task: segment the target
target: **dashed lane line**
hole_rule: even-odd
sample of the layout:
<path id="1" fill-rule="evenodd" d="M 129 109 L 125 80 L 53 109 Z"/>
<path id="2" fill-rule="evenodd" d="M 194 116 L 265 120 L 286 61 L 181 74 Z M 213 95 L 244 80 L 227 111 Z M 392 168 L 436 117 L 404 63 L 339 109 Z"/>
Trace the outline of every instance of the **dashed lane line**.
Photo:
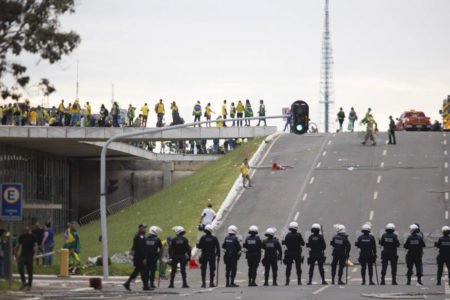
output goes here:
<path id="1" fill-rule="evenodd" d="M 316 295 L 322 292 L 331 286 L 329 285 L 325 285 L 327 286 L 324 286 L 320 288 L 313 292 L 311 293 L 314 295 Z"/>
<path id="2" fill-rule="evenodd" d="M 444 142 L 444 145 L 447 145 L 447 140 L 444 140 L 443 144 Z"/>
<path id="3" fill-rule="evenodd" d="M 448 168 L 448 162 L 445 162 L 444 164 L 444 168 Z"/>
<path id="4" fill-rule="evenodd" d="M 330 145 L 331 145 L 332 141 L 330 139 L 327 144 Z"/>
<path id="5" fill-rule="evenodd" d="M 384 162 L 381 162 L 380 167 L 380 168 L 384 168 Z"/>
<path id="6" fill-rule="evenodd" d="M 301 212 L 297 211 L 294 217 L 294 221 L 297 221 L 300 213 Z"/>
<path id="7" fill-rule="evenodd" d="M 311 185 L 314 181 L 315 177 L 311 177 L 309 184 Z"/>
<path id="8" fill-rule="evenodd" d="M 382 154 L 384 156 L 386 156 L 387 152 L 387 150 L 385 149 Z"/>
<path id="9" fill-rule="evenodd" d="M 381 175 L 380 175 L 378 175 L 377 180 L 378 185 L 381 181 L 382 177 Z"/>
<path id="10" fill-rule="evenodd" d="M 321 164 L 320 160 L 317 164 L 316 168 L 320 168 Z"/>
<path id="11" fill-rule="evenodd" d="M 352 273 L 356 273 L 358 269 L 359 268 L 355 267 L 352 269 Z"/>
<path id="12" fill-rule="evenodd" d="M 373 199 L 376 200 L 378 197 L 378 193 L 376 190 L 373 195 Z"/>
<path id="13" fill-rule="evenodd" d="M 372 221 L 373 220 L 374 212 L 372 209 L 370 212 L 369 219 L 369 221 Z"/>
<path id="14" fill-rule="evenodd" d="M 449 200 L 449 193 L 447 192 L 445 192 L 445 200 Z"/>
<path id="15" fill-rule="evenodd" d="M 444 150 L 444 155 L 447 156 L 448 154 L 447 150 Z"/>
<path id="16" fill-rule="evenodd" d="M 327 151 L 323 151 L 322 156 L 326 156 Z"/>
<path id="17" fill-rule="evenodd" d="M 448 210 L 446 210 L 445 213 L 445 219 L 448 220 L 449 214 Z"/>
<path id="18" fill-rule="evenodd" d="M 446 176 L 444 177 L 445 183 L 448 183 L 448 176 Z"/>
<path id="19" fill-rule="evenodd" d="M 305 201 L 307 198 L 308 194 L 306 193 L 305 193 L 302 199 L 302 201 Z"/>

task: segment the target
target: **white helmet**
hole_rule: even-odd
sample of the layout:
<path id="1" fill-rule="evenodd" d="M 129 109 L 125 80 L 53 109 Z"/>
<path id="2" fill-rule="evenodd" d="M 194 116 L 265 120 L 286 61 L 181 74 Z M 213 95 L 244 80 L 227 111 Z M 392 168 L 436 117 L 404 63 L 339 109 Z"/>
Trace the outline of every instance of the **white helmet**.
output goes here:
<path id="1" fill-rule="evenodd" d="M 316 223 L 314 223 L 311 228 L 312 229 L 319 229 L 320 231 L 321 227 L 320 224 Z"/>
<path id="2" fill-rule="evenodd" d="M 228 228 L 228 233 L 231 234 L 237 234 L 238 232 L 238 228 L 234 225 L 230 225 Z"/>
<path id="3" fill-rule="evenodd" d="M 299 225 L 298 224 L 297 222 L 293 221 L 291 223 L 290 221 L 289 228 L 290 229 L 298 230 Z"/>
<path id="4" fill-rule="evenodd" d="M 151 226 L 149 229 L 148 233 L 153 235 L 157 236 L 159 232 L 162 232 L 162 229 L 160 227 L 156 226 Z"/>
<path id="5" fill-rule="evenodd" d="M 446 225 L 442 227 L 441 231 L 444 233 L 450 231 L 450 227 Z"/>
<path id="6" fill-rule="evenodd" d="M 347 228 L 343 225 L 339 224 L 338 228 L 337 229 L 337 233 L 345 233 L 346 229 Z"/>
<path id="7" fill-rule="evenodd" d="M 416 225 L 418 224 L 411 224 L 409 227 L 409 229 L 411 233 L 419 229 L 420 228 Z"/>
<path id="8" fill-rule="evenodd" d="M 265 236 L 266 235 L 274 236 L 276 231 L 276 228 L 272 227 L 268 228 L 267 228 L 265 232 Z"/>
<path id="9" fill-rule="evenodd" d="M 385 228 L 387 230 L 393 230 L 394 232 L 395 228 L 395 225 L 392 223 L 388 223 Z"/>
<path id="10" fill-rule="evenodd" d="M 370 233 L 371 229 L 371 225 L 370 223 L 366 223 L 362 225 L 362 231 L 369 231 Z"/>
<path id="11" fill-rule="evenodd" d="M 251 225 L 253 226 L 250 226 L 248 231 L 251 232 L 259 233 L 258 232 L 258 227 L 255 225 Z"/>
<path id="12" fill-rule="evenodd" d="M 185 232 L 185 229 L 181 226 L 176 226 L 171 229 L 177 234 L 175 235 L 179 235 Z"/>
<path id="13" fill-rule="evenodd" d="M 213 233 L 214 228 L 213 227 L 211 224 L 207 224 L 204 228 L 204 230 L 210 232 L 208 233 Z"/>

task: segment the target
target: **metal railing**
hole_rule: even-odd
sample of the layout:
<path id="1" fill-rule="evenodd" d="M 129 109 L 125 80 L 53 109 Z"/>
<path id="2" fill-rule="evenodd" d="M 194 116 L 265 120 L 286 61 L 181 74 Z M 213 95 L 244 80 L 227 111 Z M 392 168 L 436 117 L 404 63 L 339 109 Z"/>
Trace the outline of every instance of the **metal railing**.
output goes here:
<path id="1" fill-rule="evenodd" d="M 129 197 L 123 199 L 119 201 L 107 206 L 106 211 L 107 209 L 107 215 L 111 215 L 120 211 L 128 207 L 137 202 L 134 198 L 134 197 L 129 196 Z M 86 225 L 87 224 L 93 221 L 100 219 L 100 209 L 91 212 L 86 215 L 79 218 L 78 222 L 80 226 Z"/>

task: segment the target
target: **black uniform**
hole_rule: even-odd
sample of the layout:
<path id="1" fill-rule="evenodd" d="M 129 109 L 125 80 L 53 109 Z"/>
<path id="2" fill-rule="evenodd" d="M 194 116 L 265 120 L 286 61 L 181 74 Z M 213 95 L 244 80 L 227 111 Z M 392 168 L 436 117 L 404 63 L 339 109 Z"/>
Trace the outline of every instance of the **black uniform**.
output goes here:
<path id="1" fill-rule="evenodd" d="M 301 234 L 295 230 L 291 230 L 291 232 L 287 233 L 284 240 L 283 239 L 282 244 L 286 246 L 286 248 L 283 262 L 286 264 L 286 285 L 288 285 L 292 267 L 293 262 L 295 262 L 296 272 L 297 276 L 298 284 L 301 284 L 301 276 L 302 272 L 301 268 L 302 258 L 302 248 L 305 244 L 304 240 Z"/>
<path id="2" fill-rule="evenodd" d="M 216 259 L 220 258 L 220 247 L 218 239 L 206 230 L 206 234 L 202 236 L 197 245 L 197 248 L 201 249 L 202 251 L 199 261 L 201 265 L 202 287 L 205 287 L 206 273 L 207 266 L 209 263 L 210 275 L 210 287 L 214 287 L 214 281 L 216 266 Z"/>
<path id="3" fill-rule="evenodd" d="M 264 277 L 265 275 L 265 281 L 264 285 L 268 285 L 269 274 L 271 267 L 272 269 L 273 281 L 273 285 L 277 285 L 277 273 L 278 269 L 277 260 L 282 258 L 282 250 L 279 240 L 274 237 L 270 236 L 262 242 L 262 249 L 264 249 L 264 255 L 262 263 L 265 268 Z"/>
<path id="4" fill-rule="evenodd" d="M 145 290 L 149 289 L 148 284 L 148 270 L 146 265 L 144 261 L 146 257 L 146 242 L 145 233 L 141 232 L 137 232 L 133 240 L 132 251 L 134 252 L 133 259 L 134 270 L 125 284 L 124 283 L 125 288 L 129 289 L 130 282 L 136 278 L 138 274 L 141 274 L 141 278 L 143 283 L 143 287 Z"/>
<path id="5" fill-rule="evenodd" d="M 37 242 L 35 236 L 30 233 L 25 233 L 20 235 L 18 239 L 18 243 L 21 247 L 21 251 L 18 260 L 18 267 L 23 287 L 27 286 L 31 289 L 33 278 L 33 265 L 34 247 Z M 26 266 L 28 277 L 28 283 L 26 283 L 25 275 L 24 270 Z"/>
<path id="6" fill-rule="evenodd" d="M 381 275 L 381 284 L 385 284 L 385 277 L 388 265 L 390 262 L 391 268 L 392 280 L 392 284 L 395 285 L 397 284 L 396 280 L 397 268 L 398 255 L 397 254 L 397 249 L 400 245 L 397 235 L 391 230 L 386 230 L 386 233 L 383 234 L 379 242 L 383 249 L 381 253 L 382 264 Z"/>
<path id="7" fill-rule="evenodd" d="M 332 283 L 334 284 L 334 280 L 338 263 L 339 263 L 338 278 L 339 276 L 339 284 L 345 284 L 342 280 L 343 271 L 345 266 L 346 260 L 348 259 L 351 248 L 351 246 L 348 240 L 348 236 L 344 233 L 339 233 L 332 238 L 330 245 L 334 248 L 332 253 L 333 259 L 331 264 L 332 268 Z"/>
<path id="8" fill-rule="evenodd" d="M 186 266 L 191 257 L 191 248 L 187 239 L 183 235 L 179 235 L 173 238 L 168 250 L 169 256 L 172 260 L 171 269 L 170 283 L 169 287 L 173 287 L 174 280 L 176 273 L 178 262 L 180 265 L 180 271 L 182 276 L 183 282 L 183 287 L 188 287 L 186 277 Z"/>
<path id="9" fill-rule="evenodd" d="M 157 288 L 154 284 L 155 277 L 155 273 L 157 268 L 157 263 L 161 256 L 163 250 L 161 241 L 157 236 L 153 235 L 148 235 L 147 239 L 146 240 L 146 251 L 147 269 L 149 273 L 150 287 L 153 288 Z"/>
<path id="10" fill-rule="evenodd" d="M 426 246 L 419 232 L 415 232 L 408 236 L 406 243 L 405 241 L 404 247 L 408 250 L 406 257 L 406 262 L 408 271 L 407 272 L 407 284 L 409 285 L 411 282 L 411 275 L 414 274 L 412 270 L 414 265 L 416 267 L 417 279 L 418 283 L 422 285 L 421 278 L 423 275 L 423 266 L 422 262 L 423 250 Z"/>
<path id="11" fill-rule="evenodd" d="M 448 275 L 450 280 L 450 237 L 448 232 L 446 232 L 435 244 L 435 246 L 439 249 L 439 253 L 437 257 L 437 284 L 440 285 L 443 272 L 443 267 L 445 262 L 445 264 L 449 273 Z"/>
<path id="12" fill-rule="evenodd" d="M 326 248 L 326 244 L 324 238 L 318 231 L 309 236 L 308 241 L 306 247 L 310 248 L 309 256 L 308 260 L 309 268 L 309 280 L 308 284 L 311 284 L 314 272 L 314 267 L 316 262 L 317 262 L 320 275 L 322 279 L 322 284 L 326 284 L 323 265 L 325 261 L 325 257 L 324 252 Z"/>
<path id="13" fill-rule="evenodd" d="M 389 133 L 388 131 L 389 137 L 389 144 L 396 144 L 396 138 L 395 134 L 396 126 L 394 121 L 391 117 L 390 119 L 389 128 Z"/>
<path id="14" fill-rule="evenodd" d="M 247 237 L 243 245 L 246 250 L 247 248 L 246 257 L 248 264 L 248 272 L 249 286 L 257 286 L 256 282 L 257 271 L 259 263 L 261 260 L 261 254 L 262 244 L 261 240 L 259 236 L 255 234 L 251 234 L 251 235 Z"/>
<path id="15" fill-rule="evenodd" d="M 224 262 L 226 266 L 226 286 L 228 287 L 233 286 L 231 287 L 238 286 L 234 282 L 237 270 L 237 263 L 240 257 L 242 248 L 238 238 L 235 234 L 228 234 L 225 238 L 222 247 L 224 250 Z"/>
<path id="16" fill-rule="evenodd" d="M 359 236 L 356 242 L 355 241 L 355 246 L 360 249 L 359 260 L 361 267 L 362 284 L 364 285 L 365 283 L 366 268 L 368 267 L 369 278 L 369 282 L 372 286 L 374 284 L 373 279 L 373 265 L 376 261 L 377 256 L 376 255 L 376 242 L 374 237 L 367 231 L 363 231 L 363 234 Z"/>

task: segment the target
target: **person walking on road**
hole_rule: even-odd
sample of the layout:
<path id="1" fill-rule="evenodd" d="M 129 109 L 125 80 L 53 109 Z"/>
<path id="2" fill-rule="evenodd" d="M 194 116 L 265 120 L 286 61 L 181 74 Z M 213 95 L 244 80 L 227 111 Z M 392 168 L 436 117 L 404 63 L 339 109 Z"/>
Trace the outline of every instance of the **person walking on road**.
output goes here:
<path id="1" fill-rule="evenodd" d="M 208 203 L 207 208 L 204 209 L 201 214 L 199 230 L 204 230 L 205 226 L 212 223 L 214 220 L 216 216 L 216 214 L 214 210 L 212 208 L 212 204 L 210 203 Z"/>
<path id="2" fill-rule="evenodd" d="M 258 114 L 260 117 L 264 117 L 266 115 L 266 111 L 264 102 L 261 98 L 260 102 L 259 111 L 258 109 Z M 257 126 L 260 126 L 260 123 L 261 121 L 264 122 L 264 126 L 267 126 L 265 118 L 260 118 L 258 121 Z"/>
<path id="3" fill-rule="evenodd" d="M 276 228 L 268 228 L 265 233 L 266 239 L 262 243 L 262 248 L 264 251 L 264 256 L 262 260 L 262 263 L 264 267 L 264 286 L 268 286 L 269 277 L 270 269 L 272 269 L 272 277 L 273 281 L 272 282 L 273 286 L 277 286 L 278 260 L 282 260 L 282 251 L 281 244 L 275 236 Z"/>
<path id="4" fill-rule="evenodd" d="M 203 235 L 197 245 L 197 248 L 201 250 L 201 255 L 199 261 L 201 265 L 202 288 L 206 288 L 206 276 L 207 266 L 209 265 L 210 276 L 210 280 L 209 287 L 215 287 L 214 281 L 216 268 L 216 262 L 219 262 L 220 258 L 220 245 L 217 237 L 213 235 L 213 228 L 211 224 L 207 224 L 204 229 L 205 235 Z"/>
<path id="5" fill-rule="evenodd" d="M 363 145 L 367 145 L 366 144 L 369 139 L 372 141 L 372 145 L 375 146 L 376 144 L 374 136 L 374 133 L 378 131 L 377 124 L 375 120 L 371 114 L 369 114 L 362 122 L 366 124 L 366 134 L 364 140 L 361 144 Z"/>
<path id="6" fill-rule="evenodd" d="M 356 113 L 353 107 L 351 107 L 351 109 L 349 113 L 348 119 L 349 119 L 348 129 L 350 132 L 354 132 L 354 126 L 355 122 L 358 118 Z"/>
<path id="7" fill-rule="evenodd" d="M 390 262 L 391 269 L 392 281 L 392 285 L 397 285 L 396 277 L 397 271 L 397 265 L 398 259 L 397 250 L 400 244 L 398 237 L 395 233 L 395 224 L 390 223 L 385 226 L 385 232 L 380 239 L 379 243 L 383 248 L 381 255 L 382 263 L 381 276 L 381 280 L 380 284 L 385 286 L 385 277 L 388 265 Z"/>
<path id="8" fill-rule="evenodd" d="M 406 259 L 407 269 L 407 285 L 411 285 L 411 277 L 413 273 L 413 265 L 416 269 L 417 279 L 417 283 L 422 285 L 421 279 L 423 275 L 423 264 L 422 262 L 423 250 L 426 246 L 424 240 L 420 234 L 420 230 L 418 224 L 412 224 L 409 228 L 411 233 L 408 237 L 404 245 L 404 248 L 407 249 Z"/>
<path id="9" fill-rule="evenodd" d="M 302 248 L 305 244 L 304 240 L 302 236 L 298 231 L 298 223 L 294 221 L 289 224 L 289 233 L 287 233 L 282 243 L 286 248 L 283 261 L 286 266 L 286 281 L 285 285 L 289 285 L 290 277 L 291 273 L 292 265 L 295 261 L 296 272 L 297 276 L 297 284 L 300 285 L 302 284 L 301 280 L 302 268 L 301 270 L 302 256 Z"/>
<path id="10" fill-rule="evenodd" d="M 376 245 L 375 238 L 370 234 L 371 228 L 370 224 L 367 223 L 362 226 L 362 235 L 360 235 L 355 243 L 355 246 L 360 249 L 359 257 L 359 261 L 361 265 L 362 286 L 366 284 L 366 268 L 368 268 L 369 280 L 369 285 L 376 285 L 373 281 L 373 266 L 376 261 Z"/>
<path id="11" fill-rule="evenodd" d="M 25 226 L 23 233 L 19 236 L 17 245 L 14 251 L 17 259 L 20 276 L 22 283 L 21 289 L 25 289 L 30 290 L 32 286 L 33 276 L 33 258 L 35 254 L 34 250 L 36 245 L 37 245 L 37 241 L 35 237 L 28 226 Z M 26 281 L 25 274 L 25 267 L 27 270 L 28 278 L 28 282 Z"/>
<path id="12" fill-rule="evenodd" d="M 248 286 L 250 287 L 257 286 L 256 281 L 257 271 L 259 264 L 261 260 L 261 255 L 262 243 L 260 238 L 258 234 L 258 227 L 255 225 L 250 226 L 248 233 L 249 235 L 245 240 L 243 246 L 246 250 L 246 257 L 248 265 L 248 278 L 249 282 Z"/>
<path id="13" fill-rule="evenodd" d="M 181 226 L 176 226 L 172 229 L 176 232 L 176 237 L 172 241 L 169 247 L 169 255 L 172 260 L 172 267 L 171 271 L 169 288 L 174 288 L 174 281 L 178 264 L 180 264 L 180 274 L 181 272 L 183 282 L 182 287 L 185 288 L 189 288 L 187 281 L 186 267 L 187 263 L 191 258 L 191 248 L 189 245 L 189 241 L 184 237 L 185 233 L 185 229 Z"/>
<path id="14" fill-rule="evenodd" d="M 439 253 L 437 257 L 437 276 L 436 285 L 441 285 L 441 280 L 443 273 L 443 268 L 445 263 L 448 272 L 449 286 L 450 284 L 450 226 L 443 226 L 441 230 L 443 235 L 443 236 L 439 238 L 435 245 L 439 249 Z"/>
<path id="15" fill-rule="evenodd" d="M 340 109 L 337 115 L 337 119 L 339 123 L 339 132 L 343 133 L 343 123 L 345 119 L 345 112 L 344 112 L 342 107 L 340 107 Z"/>
<path id="16" fill-rule="evenodd" d="M 389 140 L 388 144 L 396 144 L 396 135 L 395 137 L 396 126 L 392 116 L 389 116 L 389 128 L 388 132 L 389 136 Z"/>
<path id="17" fill-rule="evenodd" d="M 332 269 L 332 284 L 335 284 L 335 277 L 336 273 L 337 265 L 339 265 L 338 276 L 338 284 L 341 285 L 346 284 L 342 279 L 344 268 L 346 263 L 348 259 L 351 248 L 350 242 L 349 242 L 347 234 L 345 233 L 346 229 L 344 225 L 339 224 L 335 226 L 337 234 L 331 240 L 330 244 L 333 248 L 332 254 L 333 258 L 331 265 Z"/>
<path id="18" fill-rule="evenodd" d="M 147 226 L 144 224 L 140 224 L 138 227 L 138 231 L 133 238 L 133 242 L 132 247 L 130 253 L 133 257 L 133 261 L 134 269 L 126 282 L 123 284 L 124 288 L 130 291 L 130 284 L 140 273 L 143 284 L 143 290 L 149 290 L 148 281 L 148 271 L 146 263 L 146 240 L 145 233 Z"/>
<path id="19" fill-rule="evenodd" d="M 237 236 L 238 230 L 236 226 L 232 225 L 228 227 L 228 234 L 225 238 L 222 247 L 224 250 L 224 261 L 226 268 L 226 287 L 239 287 L 239 285 L 235 284 L 235 279 L 237 271 L 237 264 L 240 257 L 242 248 L 239 240 Z"/>
<path id="20" fill-rule="evenodd" d="M 324 252 L 326 248 L 326 244 L 323 235 L 320 234 L 321 226 L 317 223 L 312 225 L 311 229 L 311 233 L 312 233 L 309 237 L 307 242 L 306 247 L 310 248 L 308 260 L 309 268 L 309 278 L 308 285 L 311 285 L 314 272 L 315 263 L 317 262 L 320 275 L 322 280 L 323 285 L 329 284 L 325 280 L 325 275 L 323 266 L 325 261 L 325 257 Z"/>
<path id="21" fill-rule="evenodd" d="M 251 187 L 251 181 L 249 173 L 249 169 L 250 169 L 247 158 L 245 158 L 240 168 L 243 182 L 243 188 L 246 188 L 246 183 L 248 180 L 248 184 L 247 187 Z"/>
<path id="22" fill-rule="evenodd" d="M 146 239 L 145 244 L 145 255 L 146 269 L 149 273 L 148 278 L 150 283 L 146 285 L 151 289 L 155 289 L 156 287 L 154 283 L 155 279 L 155 275 L 158 265 L 158 261 L 161 261 L 162 251 L 163 253 L 163 248 L 162 243 L 158 235 L 163 230 L 157 226 L 150 226 L 149 233 Z"/>

